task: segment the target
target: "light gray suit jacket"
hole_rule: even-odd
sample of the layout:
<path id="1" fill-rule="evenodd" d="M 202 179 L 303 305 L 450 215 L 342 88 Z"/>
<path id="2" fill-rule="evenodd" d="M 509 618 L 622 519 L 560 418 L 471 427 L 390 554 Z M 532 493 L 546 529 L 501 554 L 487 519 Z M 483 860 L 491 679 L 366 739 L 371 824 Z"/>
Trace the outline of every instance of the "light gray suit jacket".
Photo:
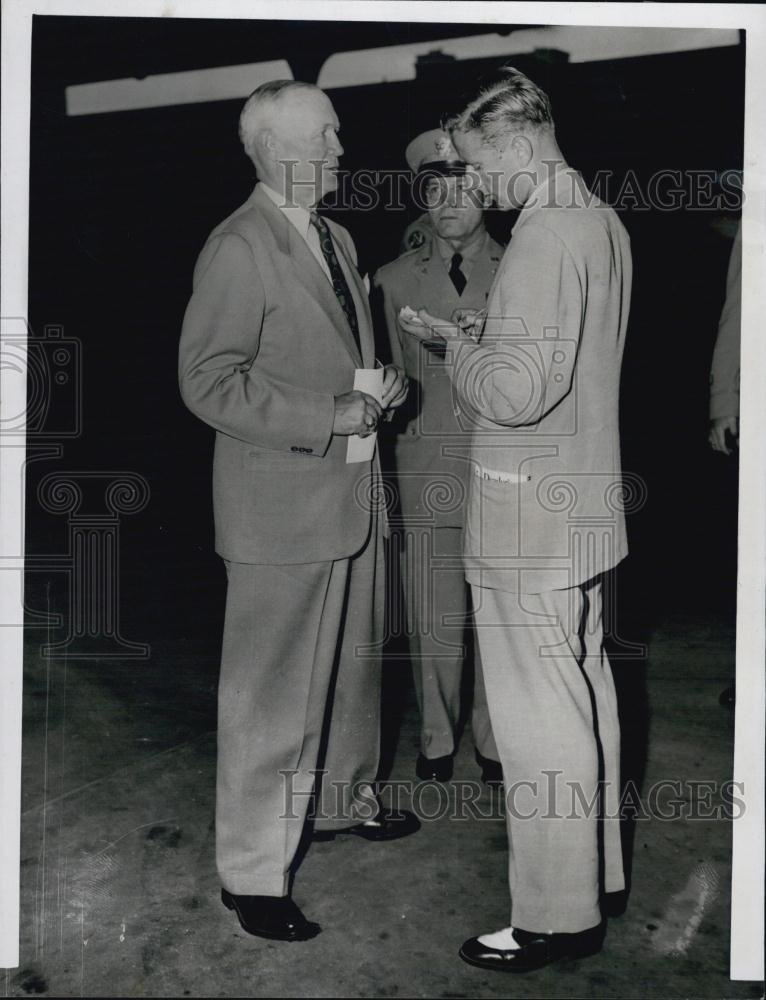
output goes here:
<path id="1" fill-rule="evenodd" d="M 615 566 L 627 553 L 624 508 L 641 497 L 625 495 L 621 475 L 618 411 L 620 372 L 629 308 L 632 270 L 629 237 L 614 211 L 588 194 L 579 175 L 566 170 L 558 205 L 532 204 L 522 210 L 489 296 L 488 315 L 480 345 L 464 339 L 453 350 L 448 368 L 459 393 L 465 416 L 472 418 L 472 476 L 465 537 L 466 575 L 470 583 L 512 592 L 533 593 L 575 586 Z"/>
<path id="2" fill-rule="evenodd" d="M 374 345 L 367 293 L 357 270 L 355 250 L 347 230 L 328 220 L 340 264 L 353 298 L 358 319 L 361 356 L 343 310 L 328 279 L 304 240 L 258 185 L 249 200 L 212 231 L 201 252 L 194 272 L 194 289 L 185 314 L 179 352 L 179 379 L 182 396 L 189 409 L 216 430 L 213 478 L 216 552 L 235 562 L 277 564 L 320 562 L 352 556 L 365 545 L 371 526 L 371 477 L 377 477 L 377 461 L 346 465 L 347 438 L 332 435 L 335 396 L 352 390 L 356 367 L 374 367 Z"/>

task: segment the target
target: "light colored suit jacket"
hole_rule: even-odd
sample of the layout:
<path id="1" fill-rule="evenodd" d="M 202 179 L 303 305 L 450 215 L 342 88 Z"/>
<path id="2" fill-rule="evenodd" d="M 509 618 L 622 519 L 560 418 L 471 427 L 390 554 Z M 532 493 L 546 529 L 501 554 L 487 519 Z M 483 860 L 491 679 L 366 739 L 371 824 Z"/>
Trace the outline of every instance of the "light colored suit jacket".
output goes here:
<path id="1" fill-rule="evenodd" d="M 410 394 L 392 426 L 398 430 L 395 455 L 398 490 L 402 517 L 406 524 L 445 527 L 463 527 L 469 463 L 449 455 L 452 448 L 468 452 L 470 436 L 458 421 L 456 396 L 441 357 L 431 352 L 418 340 L 401 329 L 398 318 L 400 308 L 406 304 L 415 309 L 424 307 L 432 314 L 448 317 L 458 308 L 486 309 L 489 291 L 503 255 L 503 247 L 486 234 L 484 246 L 475 259 L 462 295 L 458 295 L 441 256 L 430 240 L 420 247 L 381 267 L 374 276 L 375 285 L 382 291 L 387 336 L 393 362 L 404 369 L 410 379 Z"/>
<path id="2" fill-rule="evenodd" d="M 371 478 L 377 475 L 377 456 L 372 463 L 345 464 L 347 438 L 332 435 L 335 396 L 352 390 L 356 367 L 374 367 L 374 345 L 367 293 L 357 270 L 354 245 L 346 230 L 328 219 L 339 261 L 355 303 L 362 356 L 331 284 L 307 244 L 258 185 L 249 200 L 212 231 L 201 252 L 194 272 L 194 289 L 185 314 L 179 352 L 179 379 L 182 396 L 189 409 L 216 430 L 213 478 L 216 552 L 235 562 L 278 564 L 319 562 L 351 556 L 365 545 L 371 526 Z"/>
<path id="3" fill-rule="evenodd" d="M 710 420 L 739 416 L 740 347 L 741 331 L 741 280 L 742 258 L 742 234 L 740 221 L 732 249 L 728 267 L 726 285 L 726 296 L 719 323 L 710 372 Z"/>
<path id="4" fill-rule="evenodd" d="M 479 345 L 463 339 L 454 349 L 448 369 L 473 424 L 471 489 L 465 535 L 466 576 L 470 583 L 515 592 L 534 593 L 577 585 L 615 566 L 627 553 L 624 507 L 640 501 L 640 485 L 632 483 L 629 498 L 622 485 L 618 417 L 620 371 L 629 309 L 632 270 L 629 237 L 614 211 L 588 194 L 578 174 L 566 170 L 556 207 L 532 203 L 522 210 L 489 296 L 488 316 Z"/>

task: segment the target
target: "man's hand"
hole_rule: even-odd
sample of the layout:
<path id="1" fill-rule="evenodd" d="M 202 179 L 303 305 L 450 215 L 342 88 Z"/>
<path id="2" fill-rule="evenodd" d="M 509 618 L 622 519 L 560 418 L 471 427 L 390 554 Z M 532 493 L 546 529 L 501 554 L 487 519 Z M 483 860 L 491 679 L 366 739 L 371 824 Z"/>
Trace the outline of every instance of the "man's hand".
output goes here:
<path id="1" fill-rule="evenodd" d="M 728 447 L 726 437 L 727 431 L 730 433 L 736 444 L 738 444 L 739 426 L 739 421 L 737 417 L 725 417 L 715 419 L 710 422 L 709 442 L 712 448 L 727 455 L 731 454 L 731 449 Z"/>
<path id="2" fill-rule="evenodd" d="M 462 332 L 458 326 L 447 321 L 431 315 L 424 309 L 420 309 L 413 315 L 411 310 L 405 311 L 406 307 L 399 312 L 399 323 L 404 331 L 422 341 L 431 341 L 440 337 L 445 340 L 460 336 Z"/>
<path id="3" fill-rule="evenodd" d="M 400 406 L 406 399 L 409 387 L 409 382 L 406 374 L 402 369 L 394 365 L 387 365 L 384 370 L 382 402 L 383 408 L 389 410 Z"/>
<path id="4" fill-rule="evenodd" d="M 333 433 L 342 436 L 349 436 L 355 434 L 365 437 L 374 432 L 383 412 L 379 403 L 371 396 L 358 390 L 353 390 L 349 392 L 335 397 L 335 414 L 333 428 Z"/>
<path id="5" fill-rule="evenodd" d="M 451 315 L 454 321 L 464 333 L 472 339 L 478 342 L 480 336 L 485 322 L 487 313 L 486 309 L 480 310 L 470 308 L 459 308 Z"/>

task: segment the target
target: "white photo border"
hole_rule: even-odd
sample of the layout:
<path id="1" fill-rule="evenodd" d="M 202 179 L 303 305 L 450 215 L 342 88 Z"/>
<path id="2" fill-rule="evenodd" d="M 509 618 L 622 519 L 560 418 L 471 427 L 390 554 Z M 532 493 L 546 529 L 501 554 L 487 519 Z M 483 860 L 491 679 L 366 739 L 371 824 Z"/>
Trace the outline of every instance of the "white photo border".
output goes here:
<path id="1" fill-rule="evenodd" d="M 284 0 L 280 9 L 265 0 L 109 0 L 4 0 L 2 16 L 2 230 L 0 299 L 3 321 L 27 317 L 31 32 L 33 15 L 351 21 L 394 21 L 487 24 L 534 24 L 682 28 L 736 28 L 746 30 L 746 114 L 744 171 L 740 482 L 737 625 L 734 779 L 747 789 L 747 810 L 733 825 L 730 977 L 737 980 L 763 979 L 764 901 L 764 651 L 766 647 L 766 394 L 763 389 L 766 366 L 766 337 L 763 332 L 766 298 L 766 8 L 758 4 L 696 3 L 653 3 L 452 2 L 448 5 L 422 0 Z M 15 968 L 19 961 L 19 842 L 21 773 L 22 625 L 0 627 L 2 686 L 0 712 L 0 968 Z M 0 570 L 0 610 L 0 623 L 17 622 L 22 610 L 24 444 L 2 442 L 0 455 Z M 26 402 L 24 380 L 3 369 L 0 415 L 24 413 Z"/>

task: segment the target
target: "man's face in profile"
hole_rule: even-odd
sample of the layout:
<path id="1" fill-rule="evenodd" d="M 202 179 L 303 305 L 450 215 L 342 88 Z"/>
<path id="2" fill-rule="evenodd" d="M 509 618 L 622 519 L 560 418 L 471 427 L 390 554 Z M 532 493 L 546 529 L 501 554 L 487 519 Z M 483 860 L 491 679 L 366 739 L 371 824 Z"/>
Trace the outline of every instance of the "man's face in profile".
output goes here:
<path id="1" fill-rule="evenodd" d="M 521 203 L 516 199 L 514 189 L 516 176 L 525 169 L 514 153 L 511 141 L 512 135 L 492 143 L 486 142 L 478 130 L 465 132 L 455 131 L 452 136 L 453 143 L 463 161 L 478 173 L 484 188 L 498 208 L 505 210 L 521 207 Z"/>
<path id="2" fill-rule="evenodd" d="M 444 239 L 468 241 L 483 227 L 484 199 L 482 190 L 478 188 L 478 180 L 475 174 L 465 176 L 434 176 L 428 180 L 425 190 L 425 196 L 431 221 L 437 234 Z"/>
<path id="3" fill-rule="evenodd" d="M 336 190 L 338 182 L 336 174 L 343 149 L 338 137 L 339 122 L 329 98 L 319 89 L 300 88 L 287 92 L 281 105 L 278 121 L 273 130 L 277 145 L 277 160 L 283 164 L 286 178 L 285 191 L 289 197 L 291 184 L 299 184 L 304 191 L 309 184 L 314 186 L 314 202 L 318 202 L 324 194 Z"/>

